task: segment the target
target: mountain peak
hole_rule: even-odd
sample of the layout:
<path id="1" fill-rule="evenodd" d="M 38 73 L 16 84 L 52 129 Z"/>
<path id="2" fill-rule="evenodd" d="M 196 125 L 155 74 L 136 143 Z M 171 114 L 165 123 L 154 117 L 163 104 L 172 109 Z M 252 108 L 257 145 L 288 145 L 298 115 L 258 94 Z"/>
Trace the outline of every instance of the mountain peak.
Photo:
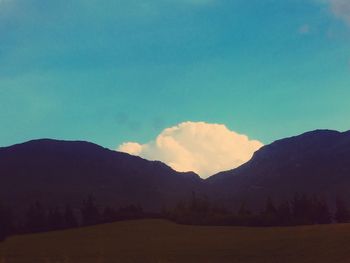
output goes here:
<path id="1" fill-rule="evenodd" d="M 42 201 L 50 204 L 60 202 L 64 204 L 65 200 L 70 200 L 74 203 L 78 203 L 89 194 L 94 194 L 98 200 L 105 200 L 109 204 L 116 206 L 130 204 L 140 204 L 147 209 L 158 209 L 163 205 L 169 204 L 190 194 L 202 181 L 195 173 L 178 173 L 163 163 L 156 161 L 148 161 L 142 158 L 104 148 L 95 144 L 83 141 L 67 141 L 48 139 L 39 139 L 7 147 L 0 148 L 0 198 L 19 204 L 28 205 L 28 202 Z"/>
<path id="2" fill-rule="evenodd" d="M 255 153 L 252 159 L 248 162 L 240 167 L 230 171 L 220 173 L 210 178 L 209 181 L 216 190 L 218 195 L 225 195 L 229 196 L 233 193 L 241 198 L 252 198 L 257 201 L 260 198 L 266 198 L 267 195 L 278 197 L 281 199 L 288 196 L 288 199 L 296 193 L 323 194 L 326 196 L 334 196 L 338 193 L 345 194 L 350 186 L 350 132 L 341 132 L 329 130 L 316 130 L 296 136 L 276 141 L 269 145 L 263 147 Z"/>

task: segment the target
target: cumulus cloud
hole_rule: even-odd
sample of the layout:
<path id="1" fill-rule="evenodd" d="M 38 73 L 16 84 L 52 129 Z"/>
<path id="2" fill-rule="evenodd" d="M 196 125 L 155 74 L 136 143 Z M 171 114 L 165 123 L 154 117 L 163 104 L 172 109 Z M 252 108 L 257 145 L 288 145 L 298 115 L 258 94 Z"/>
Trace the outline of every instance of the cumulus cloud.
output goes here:
<path id="1" fill-rule="evenodd" d="M 338 18 L 342 19 L 350 25 L 350 1 L 348 0 L 328 0 L 331 6 L 332 11 Z"/>
<path id="2" fill-rule="evenodd" d="M 192 171 L 198 173 L 201 177 L 205 178 L 218 172 L 235 168 L 248 161 L 252 157 L 253 153 L 264 145 L 256 140 L 251 140 L 245 135 L 239 134 L 228 129 L 225 125 L 217 124 L 211 124 L 203 122 L 184 122 L 173 127 L 165 129 L 159 134 L 155 140 L 145 144 L 141 144 L 134 142 L 130 142 L 124 143 L 118 147 L 118 151 L 124 152 L 142 157 L 149 160 L 159 160 L 167 164 L 174 169 L 181 172 Z"/>

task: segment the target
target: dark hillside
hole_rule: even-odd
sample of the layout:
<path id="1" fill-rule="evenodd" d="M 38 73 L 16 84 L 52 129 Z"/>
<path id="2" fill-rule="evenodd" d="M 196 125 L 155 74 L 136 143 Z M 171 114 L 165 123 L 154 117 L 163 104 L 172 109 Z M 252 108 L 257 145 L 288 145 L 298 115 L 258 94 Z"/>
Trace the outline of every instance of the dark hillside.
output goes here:
<path id="1" fill-rule="evenodd" d="M 333 202 L 336 195 L 344 196 L 350 202 L 350 132 L 340 132 L 325 130 L 318 130 L 290 138 L 280 140 L 264 147 L 255 153 L 252 159 L 247 163 L 236 169 L 229 171 L 220 173 L 209 178 L 206 183 L 209 191 L 215 196 L 224 199 L 228 202 L 232 200 L 247 200 L 253 205 L 265 200 L 266 196 L 270 196 L 277 200 L 289 199 L 296 193 L 305 193 L 311 195 L 323 196 Z"/>
<path id="2" fill-rule="evenodd" d="M 12 206 L 23 207 L 38 200 L 48 205 L 53 204 L 80 204 L 81 200 L 92 193 L 100 203 L 118 206 L 130 204 L 140 204 L 146 209 L 159 209 L 164 205 L 175 202 L 180 198 L 190 196 L 191 192 L 197 189 L 202 180 L 194 173 L 180 173 L 176 172 L 161 162 L 153 162 L 123 153 L 112 151 L 91 143 L 76 141 L 72 142 L 43 139 L 29 142 L 0 149 L 0 198 Z"/>

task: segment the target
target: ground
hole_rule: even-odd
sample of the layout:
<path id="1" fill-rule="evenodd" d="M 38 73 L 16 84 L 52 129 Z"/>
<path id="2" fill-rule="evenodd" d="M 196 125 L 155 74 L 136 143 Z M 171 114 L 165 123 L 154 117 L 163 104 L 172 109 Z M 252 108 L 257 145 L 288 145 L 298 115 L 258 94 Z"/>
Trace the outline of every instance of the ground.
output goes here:
<path id="1" fill-rule="evenodd" d="M 0 245 L 0 263 L 69 263 L 74 263 L 157 262 L 161 263 L 170 262 L 226 262 L 249 263 L 287 263 L 291 262 L 300 263 L 346 263 L 350 262 L 350 224 L 277 228 L 210 227 L 178 225 L 164 220 L 140 220 L 138 221 L 128 221 L 70 230 L 30 235 L 16 236 L 10 238 Z"/>

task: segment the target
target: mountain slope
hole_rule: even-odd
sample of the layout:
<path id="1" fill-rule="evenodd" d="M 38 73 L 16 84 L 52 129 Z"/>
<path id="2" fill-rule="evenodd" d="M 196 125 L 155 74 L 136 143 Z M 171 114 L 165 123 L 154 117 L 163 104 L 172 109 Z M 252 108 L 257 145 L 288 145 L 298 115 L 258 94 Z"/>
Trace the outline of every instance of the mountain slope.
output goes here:
<path id="1" fill-rule="evenodd" d="M 25 207 L 31 202 L 38 200 L 49 205 L 69 203 L 80 205 L 82 200 L 89 194 L 93 194 L 99 202 L 116 206 L 134 203 L 142 205 L 145 209 L 156 210 L 165 205 L 176 202 L 185 196 L 189 196 L 201 183 L 201 179 L 194 173 L 180 173 L 176 172 L 161 162 L 153 162 L 123 153 L 112 151 L 91 143 L 77 141 L 73 142 L 44 139 L 37 140 L 0 149 L 0 198 L 13 205 Z"/>
<path id="2" fill-rule="evenodd" d="M 92 193 L 101 204 L 117 206 L 134 203 L 142 205 L 146 210 L 158 210 L 163 206 L 172 205 L 183 199 L 190 197 L 193 191 L 203 193 L 229 207 L 237 208 L 242 201 L 246 201 L 251 207 L 260 208 L 268 195 L 276 200 L 291 199 L 295 193 L 320 194 L 332 202 L 338 194 L 350 201 L 350 131 L 342 133 L 328 130 L 318 130 L 293 137 L 277 141 L 258 150 L 249 162 L 236 169 L 217 174 L 204 181 L 193 173 L 179 173 L 162 163 L 149 161 L 123 153 L 112 151 L 91 143 L 59 141 L 46 139 L 33 141 L 0 149 L 0 199 L 16 207 L 26 208 L 29 203 L 39 200 L 49 205 L 69 203 L 80 207 L 82 199 Z"/>
<path id="3" fill-rule="evenodd" d="M 346 132 L 342 133 L 334 131 L 324 130 L 318 130 L 293 137 L 277 141 L 264 147 L 255 153 L 252 159 L 247 163 L 236 169 L 229 171 L 220 173 L 209 178 L 206 183 L 208 191 L 213 195 L 226 200 L 226 202 L 230 202 L 234 200 L 246 200 L 252 204 L 260 204 L 269 195 L 277 199 L 289 198 L 296 193 L 304 193 L 322 195 L 330 200 L 334 199 L 336 195 L 342 195 L 350 200 L 349 189 L 350 191 L 350 132 Z"/>

